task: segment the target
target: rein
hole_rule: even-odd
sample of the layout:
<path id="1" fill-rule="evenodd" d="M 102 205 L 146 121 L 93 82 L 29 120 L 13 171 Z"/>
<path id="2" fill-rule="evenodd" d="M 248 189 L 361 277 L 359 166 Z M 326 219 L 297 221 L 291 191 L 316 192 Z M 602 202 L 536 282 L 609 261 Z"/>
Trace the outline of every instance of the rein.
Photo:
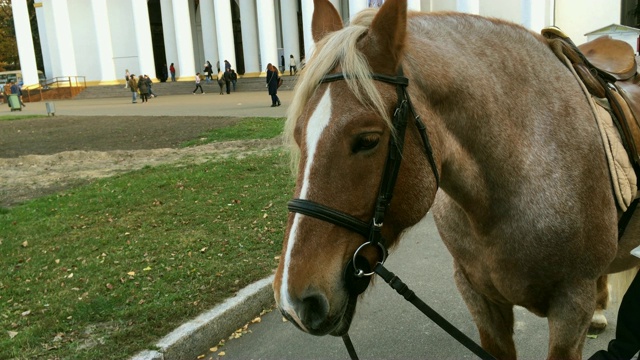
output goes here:
<path id="1" fill-rule="evenodd" d="M 288 206 L 289 211 L 313 217 L 345 228 L 361 235 L 367 239 L 355 252 L 345 269 L 345 283 L 350 294 L 355 297 L 365 291 L 369 284 L 372 275 L 378 274 L 394 289 L 444 330 L 475 354 L 484 359 L 495 359 L 494 357 L 441 316 L 415 295 L 404 282 L 383 266 L 387 256 L 386 242 L 381 233 L 386 211 L 391 201 L 402 159 L 406 129 L 408 111 L 411 111 L 436 182 L 436 186 L 439 187 L 439 174 L 425 125 L 416 113 L 406 90 L 409 82 L 399 67 L 398 75 L 394 76 L 374 73 L 370 75 L 372 79 L 396 85 L 397 105 L 394 111 L 392 124 L 396 136 L 391 136 L 389 142 L 389 153 L 385 164 L 382 181 L 377 198 L 373 217 L 370 222 L 366 222 L 346 213 L 306 199 L 294 199 L 289 201 Z M 372 270 L 367 260 L 358 254 L 366 246 L 378 247 L 382 253 L 381 259 Z M 320 83 L 328 83 L 351 78 L 348 74 L 337 73 L 324 76 Z M 352 359 L 358 359 L 349 335 L 345 334 L 342 338 Z"/>

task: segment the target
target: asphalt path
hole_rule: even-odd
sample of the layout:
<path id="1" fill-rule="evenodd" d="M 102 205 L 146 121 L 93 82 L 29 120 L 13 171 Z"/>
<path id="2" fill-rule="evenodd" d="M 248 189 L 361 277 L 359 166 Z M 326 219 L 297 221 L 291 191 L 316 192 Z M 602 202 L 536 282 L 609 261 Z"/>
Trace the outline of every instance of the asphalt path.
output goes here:
<path id="1" fill-rule="evenodd" d="M 427 318 L 379 278 L 360 301 L 350 332 L 355 349 L 361 359 L 473 359 L 477 357 Z M 454 284 L 453 277 L 452 258 L 440 239 L 430 213 L 424 220 L 405 234 L 399 246 L 390 256 L 386 267 L 397 275 L 423 300 L 474 341 L 479 342 L 477 331 L 470 315 Z M 251 325 L 247 334 L 237 339 L 229 340 L 218 350 L 226 352 L 223 359 L 350 359 L 340 338 L 328 336 L 320 337 L 306 334 L 284 320 L 277 310 L 264 315 L 261 322 Z M 515 341 L 520 359 L 546 359 L 548 343 L 548 328 L 546 319 L 533 315 L 523 308 L 516 307 Z M 594 339 L 586 338 L 583 355 L 586 359 L 597 350 L 605 348 L 614 335 L 617 304 L 606 312 L 610 326 Z"/>

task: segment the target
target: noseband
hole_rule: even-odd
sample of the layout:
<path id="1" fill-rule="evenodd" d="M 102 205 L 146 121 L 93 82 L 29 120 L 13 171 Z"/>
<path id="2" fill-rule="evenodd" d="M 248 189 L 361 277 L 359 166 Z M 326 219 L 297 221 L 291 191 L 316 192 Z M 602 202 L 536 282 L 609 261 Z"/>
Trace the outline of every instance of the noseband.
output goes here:
<path id="1" fill-rule="evenodd" d="M 396 77 L 380 74 L 371 74 L 371 79 L 396 85 L 397 99 L 397 105 L 394 111 L 392 124 L 395 134 L 390 137 L 389 144 L 389 150 L 377 199 L 372 220 L 367 223 L 353 216 L 315 202 L 304 199 L 292 199 L 288 204 L 289 211 L 313 217 L 342 227 L 362 235 L 368 240 L 357 249 L 345 271 L 345 279 L 349 292 L 355 295 L 362 293 L 367 287 L 371 277 L 374 273 L 367 260 L 357 254 L 368 245 L 380 248 L 382 252 L 380 264 L 384 263 L 387 255 L 386 242 L 381 233 L 386 211 L 391 201 L 402 158 L 405 134 L 406 133 L 408 112 L 410 109 L 424 145 L 425 154 L 431 166 L 437 186 L 439 186 L 439 173 L 434 159 L 433 152 L 424 124 L 415 111 L 407 92 L 408 80 L 403 74 L 401 66 Z M 324 76 L 319 83 L 327 83 L 347 79 L 349 75 L 339 73 Z M 350 271 L 351 267 L 355 271 Z"/>

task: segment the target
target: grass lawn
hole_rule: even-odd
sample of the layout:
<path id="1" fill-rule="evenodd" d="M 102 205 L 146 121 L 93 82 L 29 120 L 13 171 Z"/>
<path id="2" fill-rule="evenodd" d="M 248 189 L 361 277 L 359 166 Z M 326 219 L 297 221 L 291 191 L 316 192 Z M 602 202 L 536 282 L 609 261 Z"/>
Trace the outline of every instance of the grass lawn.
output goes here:
<path id="1" fill-rule="evenodd" d="M 0 121 L 4 121 L 19 120 L 25 119 L 36 118 L 47 117 L 47 115 L 16 115 L 10 114 L 12 115 L 0 115 Z"/>
<path id="2" fill-rule="evenodd" d="M 219 303 L 243 287 L 270 274 L 277 264 L 287 211 L 286 204 L 292 193 L 293 180 L 289 173 L 289 160 L 284 150 L 273 150 L 239 160 L 231 158 L 195 165 L 150 167 L 28 202 L 0 213 L 0 322 L 0 359 L 58 358 L 63 359 L 125 359 L 145 348 L 151 348 L 156 341 L 186 320 Z M 277 136 L 282 129 L 282 119 L 278 119 L 274 128 Z"/>

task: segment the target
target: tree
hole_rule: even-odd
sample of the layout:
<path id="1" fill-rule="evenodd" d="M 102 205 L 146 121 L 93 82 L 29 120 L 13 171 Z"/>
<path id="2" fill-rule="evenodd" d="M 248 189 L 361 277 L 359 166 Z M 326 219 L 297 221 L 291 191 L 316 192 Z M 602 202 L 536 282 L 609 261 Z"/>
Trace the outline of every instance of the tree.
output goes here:
<path id="1" fill-rule="evenodd" d="M 10 0 L 0 0 L 0 71 L 9 70 L 15 70 L 20 68 L 20 65 L 11 4 Z M 40 70 L 44 68 L 40 43 L 37 20 L 35 12 L 34 0 L 27 0 L 27 6 L 29 10 L 29 17 L 34 45 L 37 66 Z"/>

